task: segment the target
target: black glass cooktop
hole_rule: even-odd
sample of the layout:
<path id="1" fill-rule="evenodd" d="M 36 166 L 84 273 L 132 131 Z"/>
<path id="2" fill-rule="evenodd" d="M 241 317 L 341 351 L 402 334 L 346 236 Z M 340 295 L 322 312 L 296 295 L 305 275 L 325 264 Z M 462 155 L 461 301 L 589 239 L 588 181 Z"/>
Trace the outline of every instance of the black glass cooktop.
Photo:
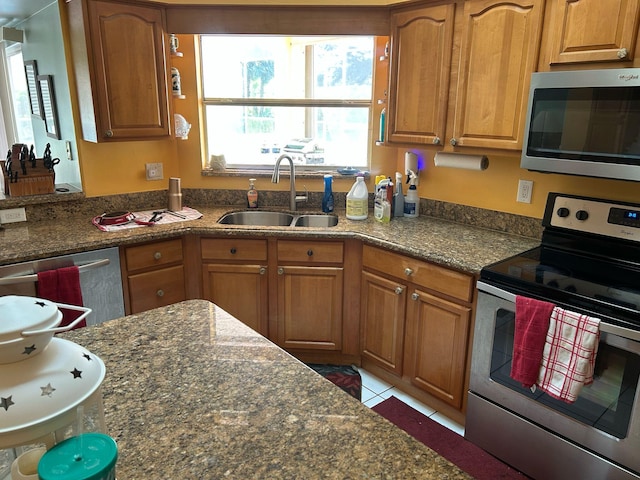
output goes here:
<path id="1" fill-rule="evenodd" d="M 481 271 L 481 280 L 514 293 L 552 302 L 563 308 L 598 317 L 604 320 L 639 330 L 640 326 L 640 265 L 620 258 L 615 259 L 610 256 L 588 254 L 544 245 L 486 267 Z"/>

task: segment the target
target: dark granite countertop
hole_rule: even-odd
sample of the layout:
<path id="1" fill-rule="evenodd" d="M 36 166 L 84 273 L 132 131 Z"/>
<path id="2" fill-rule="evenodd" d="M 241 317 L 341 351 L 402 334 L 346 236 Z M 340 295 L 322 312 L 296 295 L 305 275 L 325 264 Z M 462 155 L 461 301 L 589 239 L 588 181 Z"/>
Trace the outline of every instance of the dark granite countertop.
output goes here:
<path id="1" fill-rule="evenodd" d="M 483 266 L 529 249 L 539 244 L 539 240 L 427 216 L 421 216 L 415 219 L 397 218 L 385 225 L 375 221 L 371 215 L 364 221 L 347 220 L 343 212 L 337 212 L 340 218 L 337 226 L 329 228 L 291 227 L 253 227 L 217 224 L 217 220 L 226 212 L 239 209 L 231 206 L 193 206 L 203 214 L 203 218 L 197 220 L 129 229 L 116 232 L 102 232 L 92 225 L 90 215 L 79 212 L 64 215 L 56 214 L 50 219 L 6 225 L 0 232 L 0 265 L 96 249 L 174 237 L 187 233 L 226 236 L 230 235 L 323 238 L 361 238 L 364 242 L 418 257 L 438 264 L 474 274 L 478 273 Z"/>
<path id="2" fill-rule="evenodd" d="M 65 333 L 64 337 L 85 347 L 104 361 L 107 373 L 102 388 L 108 433 L 116 440 L 119 450 L 117 473 L 118 479 L 203 479 L 207 478 L 260 479 L 362 478 L 371 479 L 465 479 L 470 477 L 443 458 L 344 392 L 266 339 L 211 303 L 203 300 L 193 300 Z"/>

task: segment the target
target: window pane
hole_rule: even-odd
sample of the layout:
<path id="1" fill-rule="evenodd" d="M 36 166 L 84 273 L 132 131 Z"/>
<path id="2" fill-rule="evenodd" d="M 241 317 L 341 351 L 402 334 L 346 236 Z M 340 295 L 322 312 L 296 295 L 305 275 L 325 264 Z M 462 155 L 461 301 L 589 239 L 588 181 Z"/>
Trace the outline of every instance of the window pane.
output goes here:
<path id="1" fill-rule="evenodd" d="M 21 143 L 30 144 L 34 144 L 33 126 L 32 128 L 30 105 L 22 54 L 21 49 L 15 46 L 6 49 L 7 59 L 7 63 L 12 100 L 15 118 L 17 141 Z"/>
<path id="2" fill-rule="evenodd" d="M 368 166 L 369 124 L 372 92 L 374 37 L 201 36 L 203 89 L 207 130 L 208 154 L 224 154 L 228 166 L 272 166 L 280 153 L 289 153 L 299 165 L 318 167 L 355 166 Z"/>
<path id="3" fill-rule="evenodd" d="M 329 37 L 325 38 L 309 37 L 201 36 L 204 98 L 308 99 L 313 98 L 331 99 L 370 100 L 372 93 L 372 76 L 374 45 L 372 37 Z"/>
<path id="4" fill-rule="evenodd" d="M 273 165 L 280 154 L 289 153 L 298 165 L 319 166 L 362 166 L 367 164 L 369 107 L 288 107 L 284 106 L 272 107 L 210 105 L 206 106 L 207 129 L 207 139 L 210 154 L 224 154 L 228 165 Z"/>

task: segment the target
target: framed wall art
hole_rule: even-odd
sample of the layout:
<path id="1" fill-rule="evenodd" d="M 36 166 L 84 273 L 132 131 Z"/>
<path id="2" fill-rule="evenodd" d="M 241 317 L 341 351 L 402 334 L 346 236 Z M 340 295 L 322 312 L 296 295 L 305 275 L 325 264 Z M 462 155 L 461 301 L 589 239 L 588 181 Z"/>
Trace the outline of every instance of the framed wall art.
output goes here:
<path id="1" fill-rule="evenodd" d="M 24 61 L 24 66 L 31 110 L 31 114 L 39 118 L 43 118 L 40 94 L 37 81 L 38 76 L 37 65 L 35 60 Z"/>
<path id="2" fill-rule="evenodd" d="M 40 75 L 36 77 L 41 97 L 41 106 L 47 134 L 50 137 L 57 139 L 61 139 L 59 129 L 53 84 L 53 80 L 51 75 Z"/>

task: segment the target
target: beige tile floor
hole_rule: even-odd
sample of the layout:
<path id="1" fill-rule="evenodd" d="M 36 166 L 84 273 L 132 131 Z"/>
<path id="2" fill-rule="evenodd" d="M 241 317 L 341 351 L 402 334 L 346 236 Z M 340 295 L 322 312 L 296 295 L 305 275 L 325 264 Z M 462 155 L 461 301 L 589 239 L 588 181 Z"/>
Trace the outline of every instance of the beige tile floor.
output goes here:
<path id="1" fill-rule="evenodd" d="M 464 436 L 464 427 L 456 422 L 448 418 L 435 410 L 389 384 L 361 368 L 358 369 L 362 379 L 362 394 L 361 401 L 367 406 L 371 408 L 389 397 L 394 396 L 408 405 L 424 414 L 426 416 L 459 434 Z"/>

